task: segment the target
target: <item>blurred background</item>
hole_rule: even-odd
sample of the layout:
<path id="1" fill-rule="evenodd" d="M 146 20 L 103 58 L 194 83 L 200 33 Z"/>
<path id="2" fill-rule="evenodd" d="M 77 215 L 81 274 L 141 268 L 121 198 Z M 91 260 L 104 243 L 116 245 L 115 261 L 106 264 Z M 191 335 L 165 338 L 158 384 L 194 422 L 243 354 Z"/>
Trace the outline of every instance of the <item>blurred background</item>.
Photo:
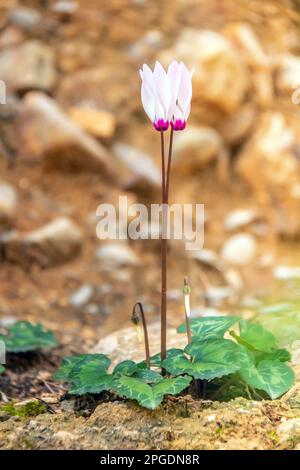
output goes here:
<path id="1" fill-rule="evenodd" d="M 96 207 L 103 202 L 118 204 L 119 195 L 127 195 L 130 202 L 157 202 L 160 198 L 160 159 L 159 134 L 154 131 L 141 106 L 139 68 L 145 62 L 152 67 L 157 59 L 166 65 L 173 60 L 183 60 L 189 68 L 194 67 L 192 111 L 186 131 L 175 135 L 170 202 L 205 203 L 205 244 L 203 252 L 188 253 L 180 242 L 169 242 L 169 323 L 177 326 L 182 320 L 182 286 L 184 276 L 188 275 L 192 289 L 193 316 L 242 311 L 248 319 L 269 301 L 290 301 L 291 325 L 300 331 L 298 310 L 300 267 L 299 241 L 300 229 L 300 121 L 299 117 L 300 87 L 300 3 L 296 0 L 150 0 L 34 0 L 30 1 L 0 0 L 0 71 L 1 89 L 0 120 L 0 322 L 4 327 L 19 319 L 41 321 L 77 350 L 91 347 L 96 340 L 121 327 L 130 325 L 131 306 L 138 300 L 142 301 L 149 321 L 158 320 L 160 311 L 160 251 L 158 242 L 149 240 L 115 242 L 98 240 L 96 236 Z"/>

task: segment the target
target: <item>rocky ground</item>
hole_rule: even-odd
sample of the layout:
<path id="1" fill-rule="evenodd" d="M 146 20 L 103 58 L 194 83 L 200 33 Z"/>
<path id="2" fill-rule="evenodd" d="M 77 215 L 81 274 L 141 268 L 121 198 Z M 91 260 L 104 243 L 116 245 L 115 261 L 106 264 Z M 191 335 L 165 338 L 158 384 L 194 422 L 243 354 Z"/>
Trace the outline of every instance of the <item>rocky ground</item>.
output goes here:
<path id="1" fill-rule="evenodd" d="M 41 321 L 58 335 L 61 346 L 50 355 L 11 364 L 11 371 L 0 377 L 1 400 L 39 398 L 47 404 L 46 413 L 33 418 L 15 416 L 10 419 L 4 410 L 1 419 L 0 443 L 1 447 L 48 448 L 61 447 L 132 448 L 152 446 L 156 448 L 284 448 L 298 446 L 296 436 L 299 429 L 299 400 L 255 404 L 237 401 L 230 404 L 201 402 L 183 396 L 178 408 L 169 400 L 159 411 L 150 413 L 123 402 L 104 402 L 86 417 L 84 404 L 76 411 L 62 409 L 59 400 L 65 389 L 53 382 L 51 375 L 65 354 L 94 350 L 98 341 L 121 327 L 129 327 L 132 304 L 142 299 L 150 323 L 158 320 L 160 287 L 159 248 L 156 241 L 130 241 L 119 244 L 98 240 L 96 234 L 96 207 L 103 202 L 117 203 L 119 195 L 127 195 L 130 202 L 155 202 L 160 198 L 159 139 L 146 119 L 140 105 L 138 69 L 143 62 L 152 63 L 157 58 L 165 64 L 176 58 L 195 68 L 192 111 L 187 130 L 175 138 L 171 202 L 205 203 L 205 250 L 188 256 L 181 243 L 170 242 L 169 289 L 169 325 L 174 328 L 182 321 L 182 282 L 185 275 L 190 276 L 193 315 L 235 312 L 252 318 L 263 303 L 298 300 L 300 271 L 299 239 L 300 227 L 299 117 L 298 94 L 300 62 L 299 39 L 299 4 L 295 1 L 192 0 L 171 2 L 120 0 L 98 1 L 4 1 L 0 2 L 0 79 L 5 81 L 7 102 L 0 105 L 0 306 L 0 324 L 5 327 L 18 319 Z M 283 343 L 293 349 L 300 329 L 297 302 L 293 311 L 267 320 L 278 333 L 285 324 Z M 137 430 L 136 419 L 143 421 L 141 436 Z M 175 417 L 176 427 L 169 426 Z"/>

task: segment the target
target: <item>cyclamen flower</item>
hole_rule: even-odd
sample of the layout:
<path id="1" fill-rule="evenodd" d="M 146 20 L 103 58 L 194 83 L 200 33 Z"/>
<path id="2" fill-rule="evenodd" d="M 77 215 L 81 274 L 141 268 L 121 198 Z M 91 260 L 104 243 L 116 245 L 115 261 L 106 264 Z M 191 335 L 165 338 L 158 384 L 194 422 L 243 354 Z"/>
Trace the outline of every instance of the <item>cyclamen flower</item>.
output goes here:
<path id="1" fill-rule="evenodd" d="M 190 113 L 190 104 L 192 96 L 192 80 L 193 71 L 189 71 L 184 64 L 175 61 L 170 64 L 167 73 L 160 63 L 156 62 L 153 72 L 145 63 L 140 71 L 142 81 L 141 94 L 142 103 L 145 111 L 157 131 L 166 131 L 170 125 L 174 131 L 183 130 L 186 126 L 186 122 Z"/>

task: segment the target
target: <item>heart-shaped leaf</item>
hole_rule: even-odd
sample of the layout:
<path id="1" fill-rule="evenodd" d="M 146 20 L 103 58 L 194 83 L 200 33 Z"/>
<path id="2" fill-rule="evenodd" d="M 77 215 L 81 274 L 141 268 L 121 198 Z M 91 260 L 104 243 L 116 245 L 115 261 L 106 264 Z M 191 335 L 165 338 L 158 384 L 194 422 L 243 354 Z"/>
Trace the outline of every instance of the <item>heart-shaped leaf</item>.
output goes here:
<path id="1" fill-rule="evenodd" d="M 239 317 L 229 316 L 220 316 L 218 317 L 211 317 L 191 318 L 190 323 L 191 331 L 192 335 L 197 336 L 198 339 L 205 340 L 213 338 L 222 338 L 227 330 L 239 320 Z M 186 333 L 186 323 L 181 324 L 178 329 L 177 328 L 178 333 Z"/>
<path id="2" fill-rule="evenodd" d="M 33 324 L 27 321 L 20 321 L 7 328 L 7 335 L 0 335 L 0 340 L 4 341 L 7 352 L 12 352 L 14 353 L 31 351 L 40 348 L 53 348 L 58 344 L 56 339 L 51 331 L 47 330 L 40 324 Z"/>
<path id="3" fill-rule="evenodd" d="M 116 365 L 113 372 L 114 374 L 127 375 L 131 376 L 132 375 L 138 370 L 138 366 L 134 361 L 130 360 L 125 360 Z"/>
<path id="4" fill-rule="evenodd" d="M 111 361 L 106 356 L 101 354 L 96 354 L 92 355 L 86 355 L 86 357 L 77 363 L 69 373 L 68 378 L 72 385 L 68 393 L 72 394 L 81 395 L 87 393 L 98 393 L 110 389 L 113 379 L 113 375 L 107 373 L 106 370 Z"/>
<path id="5" fill-rule="evenodd" d="M 294 384 L 294 374 L 291 368 L 287 365 L 277 360 L 278 361 L 262 360 L 257 366 L 253 365 L 250 367 L 242 368 L 239 372 L 239 374 L 248 385 L 259 390 L 263 390 L 273 399 L 277 398 L 284 394 Z"/>
<path id="6" fill-rule="evenodd" d="M 150 361 L 151 366 L 161 367 L 161 358 L 160 353 L 158 353 L 151 356 Z M 180 353 L 182 353 L 182 349 L 172 348 L 167 350 L 167 358 L 169 358 L 173 356 L 175 356 Z M 146 366 L 146 361 L 144 361 L 142 362 L 139 363 L 142 364 Z"/>
<path id="7" fill-rule="evenodd" d="M 0 374 L 2 374 L 5 370 L 5 369 L 0 363 Z"/>
<path id="8" fill-rule="evenodd" d="M 240 342 L 251 349 L 255 349 L 264 352 L 272 352 L 272 350 L 276 348 L 276 340 L 274 336 L 261 325 L 257 323 L 250 323 L 245 320 L 241 320 L 239 324 L 240 324 Z M 235 340 L 239 341 L 239 337 L 235 336 Z"/>
<path id="9" fill-rule="evenodd" d="M 223 339 L 211 340 L 204 341 L 194 341 L 184 349 L 186 353 L 192 356 L 192 360 L 188 359 L 184 353 L 179 354 L 163 361 L 163 365 L 169 373 L 173 375 L 187 373 L 196 379 L 209 380 L 236 372 L 242 365 L 245 360 L 245 352 L 237 344 L 232 341 Z"/>
<path id="10" fill-rule="evenodd" d="M 259 351 L 254 353 L 255 355 L 255 360 L 257 364 L 263 360 L 269 360 L 274 361 L 287 362 L 291 360 L 291 354 L 285 349 L 276 349 L 268 353 Z"/>
<path id="11" fill-rule="evenodd" d="M 138 378 L 142 380 L 147 383 L 157 383 L 164 379 L 163 378 L 161 374 L 157 372 L 150 369 L 139 369 L 132 375 L 136 378 Z"/>
<path id="12" fill-rule="evenodd" d="M 154 409 L 162 402 L 165 395 L 175 395 L 179 393 L 187 387 L 191 381 L 191 377 L 184 376 L 172 378 L 164 378 L 158 383 L 152 386 L 144 382 L 139 378 L 123 376 L 118 379 L 116 379 L 113 386 L 115 391 L 119 394 L 127 398 L 137 400 L 140 405 L 150 409 Z"/>
<path id="13" fill-rule="evenodd" d="M 81 355 L 68 356 L 64 358 L 60 367 L 54 374 L 53 377 L 57 380 L 68 381 L 72 374 L 73 369 L 79 364 L 83 365 L 92 360 L 96 358 L 99 369 L 106 371 L 110 364 L 110 359 L 106 355 L 102 354 L 79 354 Z"/>

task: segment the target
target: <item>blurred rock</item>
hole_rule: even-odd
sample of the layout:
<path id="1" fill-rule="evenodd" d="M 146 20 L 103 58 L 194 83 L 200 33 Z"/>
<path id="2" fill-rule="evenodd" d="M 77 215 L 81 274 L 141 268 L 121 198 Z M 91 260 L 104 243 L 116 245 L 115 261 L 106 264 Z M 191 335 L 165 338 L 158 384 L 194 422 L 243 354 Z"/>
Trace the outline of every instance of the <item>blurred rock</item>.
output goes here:
<path id="1" fill-rule="evenodd" d="M 83 284 L 81 287 L 71 294 L 70 299 L 70 304 L 75 307 L 79 307 L 84 305 L 89 302 L 93 294 L 94 290 L 92 285 L 88 284 Z"/>
<path id="2" fill-rule="evenodd" d="M 106 140 L 111 139 L 114 134 L 116 126 L 116 120 L 113 114 L 104 110 L 94 109 L 89 107 L 85 107 L 74 107 L 69 110 L 69 114 L 71 118 L 77 125 L 90 134 L 96 137 Z"/>
<path id="3" fill-rule="evenodd" d="M 190 68 L 195 68 L 195 73 L 193 77 L 193 102 L 203 101 L 224 111 L 230 113 L 234 112 L 242 102 L 249 87 L 249 74 L 246 66 L 237 51 L 227 38 L 215 31 L 205 30 L 200 31 L 188 28 L 182 31 L 172 49 L 161 53 L 160 58 L 164 63 L 168 64 L 175 58 L 182 61 Z"/>
<path id="4" fill-rule="evenodd" d="M 195 251 L 191 251 L 189 254 L 190 257 L 195 260 L 205 265 L 215 269 L 219 269 L 219 260 L 218 256 L 213 250 L 207 249 L 201 249 L 203 250 Z"/>
<path id="5" fill-rule="evenodd" d="M 246 103 L 245 105 L 241 105 L 241 107 L 233 114 L 224 119 L 221 124 L 221 133 L 226 143 L 230 145 L 237 145 L 243 142 L 250 134 L 255 124 L 257 117 L 258 111 L 253 103 Z"/>
<path id="6" fill-rule="evenodd" d="M 262 105 L 267 105 L 271 103 L 274 96 L 273 89 L 273 80 L 270 59 L 264 51 L 256 35 L 250 25 L 246 23 L 232 23 L 225 30 L 227 35 L 239 51 L 244 60 L 250 68 L 251 72 L 251 78 L 255 100 Z"/>
<path id="7" fill-rule="evenodd" d="M 122 266 L 130 266 L 135 267 L 140 264 L 140 260 L 136 253 L 129 247 L 126 241 L 122 242 L 108 242 L 104 243 L 97 249 L 96 256 L 99 261 L 101 261 L 101 266 L 105 268 L 118 268 Z"/>
<path id="8" fill-rule="evenodd" d="M 79 254 L 83 239 L 82 233 L 78 226 L 71 220 L 67 218 L 58 218 L 38 229 L 28 233 L 8 232 L 0 237 L 0 243 L 4 260 L 27 267 L 34 263 L 36 263 L 42 267 L 47 267 L 65 262 Z"/>
<path id="9" fill-rule="evenodd" d="M 206 127 L 195 127 L 189 126 L 184 132 L 176 134 L 173 146 L 173 163 L 174 171 L 181 175 L 180 176 L 194 174 L 194 172 L 205 167 L 226 152 L 221 136 L 213 129 Z"/>
<path id="10" fill-rule="evenodd" d="M 52 11 L 58 14 L 64 18 L 65 17 L 69 17 L 73 15 L 77 12 L 78 8 L 78 2 L 74 1 L 66 0 L 59 0 L 61 1 L 56 1 L 51 7 Z"/>
<path id="11" fill-rule="evenodd" d="M 161 184 L 161 178 L 160 171 L 150 156 L 139 150 L 131 146 L 118 142 L 116 142 L 112 147 L 113 152 L 117 158 L 120 164 L 124 183 L 124 187 L 129 190 L 135 190 L 144 192 L 158 189 Z"/>
<path id="12" fill-rule="evenodd" d="M 21 30 L 13 25 L 6 27 L 0 36 L 0 49 L 4 49 L 17 46 L 23 42 L 24 40 L 24 36 Z"/>
<path id="13" fill-rule="evenodd" d="M 300 196 L 300 163 L 298 157 L 296 137 L 293 129 L 289 127 L 284 116 L 277 112 L 266 112 L 261 116 L 254 134 L 242 150 L 237 160 L 237 171 L 251 186 L 259 203 L 272 214 L 275 220 L 271 222 L 279 233 L 290 236 L 296 236 L 300 230 L 300 214 L 299 210 Z"/>
<path id="14" fill-rule="evenodd" d="M 256 253 L 256 243 L 255 239 L 252 235 L 244 233 L 233 235 L 233 236 L 226 240 L 223 246 L 221 253 L 222 258 L 228 263 L 234 265 L 240 266 L 244 266 L 252 262 Z"/>
<path id="15" fill-rule="evenodd" d="M 290 95 L 292 100 L 292 95 L 300 86 L 300 57 L 290 54 L 287 53 L 276 56 L 274 59 L 275 75 L 275 81 L 277 90 L 283 94 Z M 295 100 L 296 98 L 295 104 L 299 104 L 299 99 L 300 93 L 296 91 Z"/>
<path id="16" fill-rule="evenodd" d="M 210 286 L 206 289 L 205 296 L 209 304 L 210 305 L 217 307 L 215 306 L 220 306 L 225 301 L 229 300 L 233 297 L 234 293 L 233 289 L 231 287 L 227 286 Z"/>
<path id="17" fill-rule="evenodd" d="M 127 79 L 130 75 L 130 70 L 123 62 L 121 67 L 116 74 L 115 65 L 81 69 L 75 72 L 63 76 L 59 84 L 57 98 L 60 104 L 67 109 L 76 106 L 90 106 L 99 109 L 104 109 L 114 114 L 118 118 L 118 122 L 123 122 L 128 123 L 128 117 L 129 107 L 134 105 L 132 98 L 132 86 L 131 81 Z"/>
<path id="18" fill-rule="evenodd" d="M 278 266 L 274 268 L 273 272 L 273 276 L 275 279 L 282 280 L 299 279 L 300 277 L 300 267 L 294 266 Z"/>
<path id="19" fill-rule="evenodd" d="M 144 36 L 136 42 L 129 46 L 127 53 L 129 58 L 135 61 L 139 60 L 143 60 L 149 53 L 153 53 L 153 51 L 157 51 L 162 45 L 163 35 L 161 31 L 157 30 L 151 30 L 146 32 Z"/>
<path id="20" fill-rule="evenodd" d="M 19 91 L 34 89 L 44 90 L 47 91 L 52 89 L 56 80 L 56 75 L 53 50 L 49 46 L 38 40 L 30 40 L 17 47 L 12 48 L 2 51 L 0 58 L 0 78 L 5 81 L 8 90 Z"/>
<path id="21" fill-rule="evenodd" d="M 16 215 L 17 207 L 17 195 L 15 190 L 13 186 L 7 183 L 0 182 L 0 229 L 9 226 L 14 219 Z"/>
<path id="22" fill-rule="evenodd" d="M 246 226 L 257 220 L 258 214 L 256 210 L 252 209 L 236 209 L 229 213 L 226 217 L 224 221 L 224 226 L 227 231 L 237 230 Z"/>
<path id="23" fill-rule="evenodd" d="M 58 106 L 54 100 L 41 93 L 35 92 L 31 92 L 26 95 L 22 103 L 18 118 L 18 127 L 20 135 L 21 146 L 20 150 L 22 154 L 40 158 L 48 157 L 51 162 L 56 165 L 62 167 L 76 167 L 103 171 L 107 175 L 111 177 L 115 177 L 115 173 L 110 155 L 104 147 L 92 137 L 87 134 L 74 123 Z"/>
<path id="24" fill-rule="evenodd" d="M 39 11 L 32 8 L 20 7 L 11 10 L 8 18 L 10 23 L 15 25 L 27 32 L 31 32 L 31 31 L 35 30 L 40 23 L 42 19 L 42 15 Z"/>

